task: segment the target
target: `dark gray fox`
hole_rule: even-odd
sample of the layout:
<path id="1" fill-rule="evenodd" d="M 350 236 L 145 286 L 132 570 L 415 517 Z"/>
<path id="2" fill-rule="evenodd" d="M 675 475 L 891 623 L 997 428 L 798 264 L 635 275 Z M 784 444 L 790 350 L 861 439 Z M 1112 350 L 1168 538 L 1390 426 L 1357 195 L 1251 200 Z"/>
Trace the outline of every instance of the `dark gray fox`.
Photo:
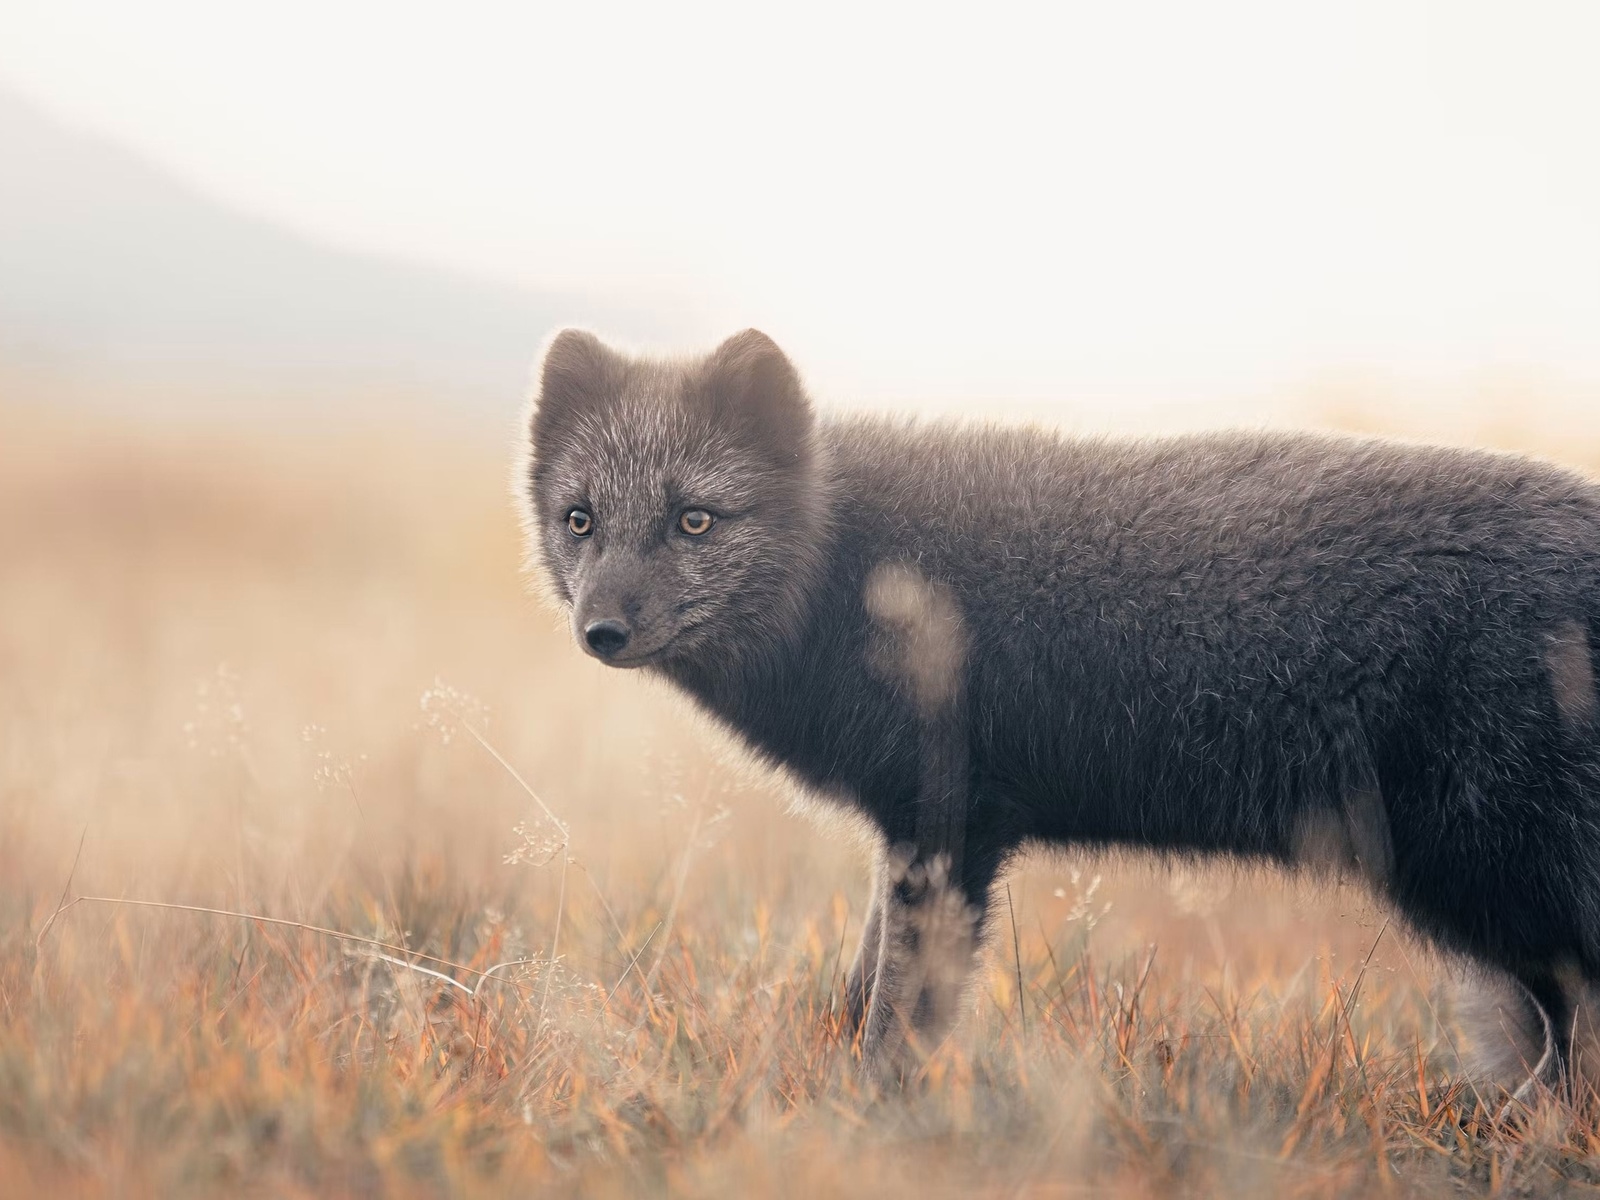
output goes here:
<path id="1" fill-rule="evenodd" d="M 1305 434 L 1242 433 L 1129 440 L 1065 437 L 1040 429 L 816 415 L 789 360 L 764 334 L 746 330 L 698 360 L 636 359 L 568 329 L 545 352 L 520 490 L 535 567 L 568 611 L 578 643 L 606 663 L 664 675 L 806 790 L 861 815 L 882 839 L 871 907 L 847 993 L 847 1015 L 872 1076 L 901 1075 L 953 1022 L 997 875 L 1025 843 L 1122 846 L 1334 869 L 1359 876 L 1436 945 L 1519 982 L 1544 1033 L 1538 1077 L 1562 1078 L 1584 988 L 1600 979 L 1600 704 L 1595 683 L 1600 611 L 1600 489 L 1569 471 L 1514 456 Z"/>

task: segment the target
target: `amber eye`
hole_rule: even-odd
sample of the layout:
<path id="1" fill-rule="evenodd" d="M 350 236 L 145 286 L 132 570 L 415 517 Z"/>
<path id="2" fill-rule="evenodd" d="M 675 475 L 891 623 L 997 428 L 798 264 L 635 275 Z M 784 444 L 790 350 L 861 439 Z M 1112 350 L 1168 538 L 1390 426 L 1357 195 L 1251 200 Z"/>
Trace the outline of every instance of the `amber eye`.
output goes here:
<path id="1" fill-rule="evenodd" d="M 567 526 L 573 535 L 579 537 L 586 537 L 590 535 L 593 529 L 593 518 L 587 511 L 580 509 L 574 509 L 567 515 Z"/>
<path id="2" fill-rule="evenodd" d="M 685 511 L 680 517 L 679 522 L 680 527 L 684 533 L 696 536 L 702 535 L 709 531 L 715 521 L 711 513 L 697 508 Z"/>

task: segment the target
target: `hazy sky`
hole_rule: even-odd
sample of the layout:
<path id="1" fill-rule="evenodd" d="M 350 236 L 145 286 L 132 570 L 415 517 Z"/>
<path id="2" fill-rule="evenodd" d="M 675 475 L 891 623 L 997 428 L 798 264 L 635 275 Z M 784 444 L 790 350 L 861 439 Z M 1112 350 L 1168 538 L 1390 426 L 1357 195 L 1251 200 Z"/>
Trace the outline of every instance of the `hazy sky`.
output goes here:
<path id="1" fill-rule="evenodd" d="M 790 345 L 814 379 L 877 396 L 1148 397 L 1262 393 L 1345 371 L 1437 382 L 1529 370 L 1587 384 L 1600 372 L 1600 3 L 1110 3 L 1037 5 L 481 4 L 193 3 L 0 0 L 0 77 L 60 116 L 130 143 L 216 196 L 342 245 L 433 260 L 528 283 L 620 288 L 708 306 L 718 330 L 758 323 Z"/>

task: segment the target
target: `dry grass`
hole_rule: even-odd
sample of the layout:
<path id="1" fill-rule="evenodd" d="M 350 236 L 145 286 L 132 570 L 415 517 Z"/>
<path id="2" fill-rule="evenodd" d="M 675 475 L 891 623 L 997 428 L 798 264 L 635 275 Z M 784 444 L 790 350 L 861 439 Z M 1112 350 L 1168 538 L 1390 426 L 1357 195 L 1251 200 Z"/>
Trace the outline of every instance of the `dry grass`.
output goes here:
<path id="1" fill-rule="evenodd" d="M 1360 898 L 1249 875 L 1162 870 L 1146 864 L 1037 860 L 1017 875 L 969 1015 L 909 1095 L 873 1098 L 855 1086 L 832 1013 L 865 891 L 860 854 L 783 810 L 783 799 L 660 690 L 581 660 L 552 616 L 523 594 L 501 458 L 441 439 L 294 443 L 269 437 L 77 428 L 0 409 L 0 1194 L 70 1195 L 892 1194 L 1346 1195 L 1600 1190 L 1600 1115 L 1553 1099 L 1502 1123 L 1459 1078 L 1431 998 L 1438 968 Z M 108 902 L 154 900 L 272 916 L 282 923 Z"/>

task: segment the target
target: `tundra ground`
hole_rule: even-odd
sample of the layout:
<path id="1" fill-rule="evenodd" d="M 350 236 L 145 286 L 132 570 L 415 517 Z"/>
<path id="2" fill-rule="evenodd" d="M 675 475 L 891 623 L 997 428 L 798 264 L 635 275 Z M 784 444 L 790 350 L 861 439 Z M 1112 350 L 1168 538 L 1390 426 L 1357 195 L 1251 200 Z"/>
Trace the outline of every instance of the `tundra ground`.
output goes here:
<path id="1" fill-rule="evenodd" d="M 446 437 L 135 429 L 42 417 L 14 394 L 0 424 L 0 1193 L 17 1196 L 356 1195 L 1297 1195 L 1600 1193 L 1600 1103 L 1572 1095 L 1505 1110 L 1461 1078 L 1439 963 L 1359 893 L 1230 869 L 1041 856 L 1012 875 L 981 980 L 957 1032 L 905 1094 L 875 1097 L 857 1086 L 835 1015 L 865 892 L 865 859 L 848 835 L 788 812 L 785 794 L 659 686 L 591 663 L 525 587 L 503 458 Z M 1600 440 L 1554 447 L 1564 460 L 1600 467 Z"/>

